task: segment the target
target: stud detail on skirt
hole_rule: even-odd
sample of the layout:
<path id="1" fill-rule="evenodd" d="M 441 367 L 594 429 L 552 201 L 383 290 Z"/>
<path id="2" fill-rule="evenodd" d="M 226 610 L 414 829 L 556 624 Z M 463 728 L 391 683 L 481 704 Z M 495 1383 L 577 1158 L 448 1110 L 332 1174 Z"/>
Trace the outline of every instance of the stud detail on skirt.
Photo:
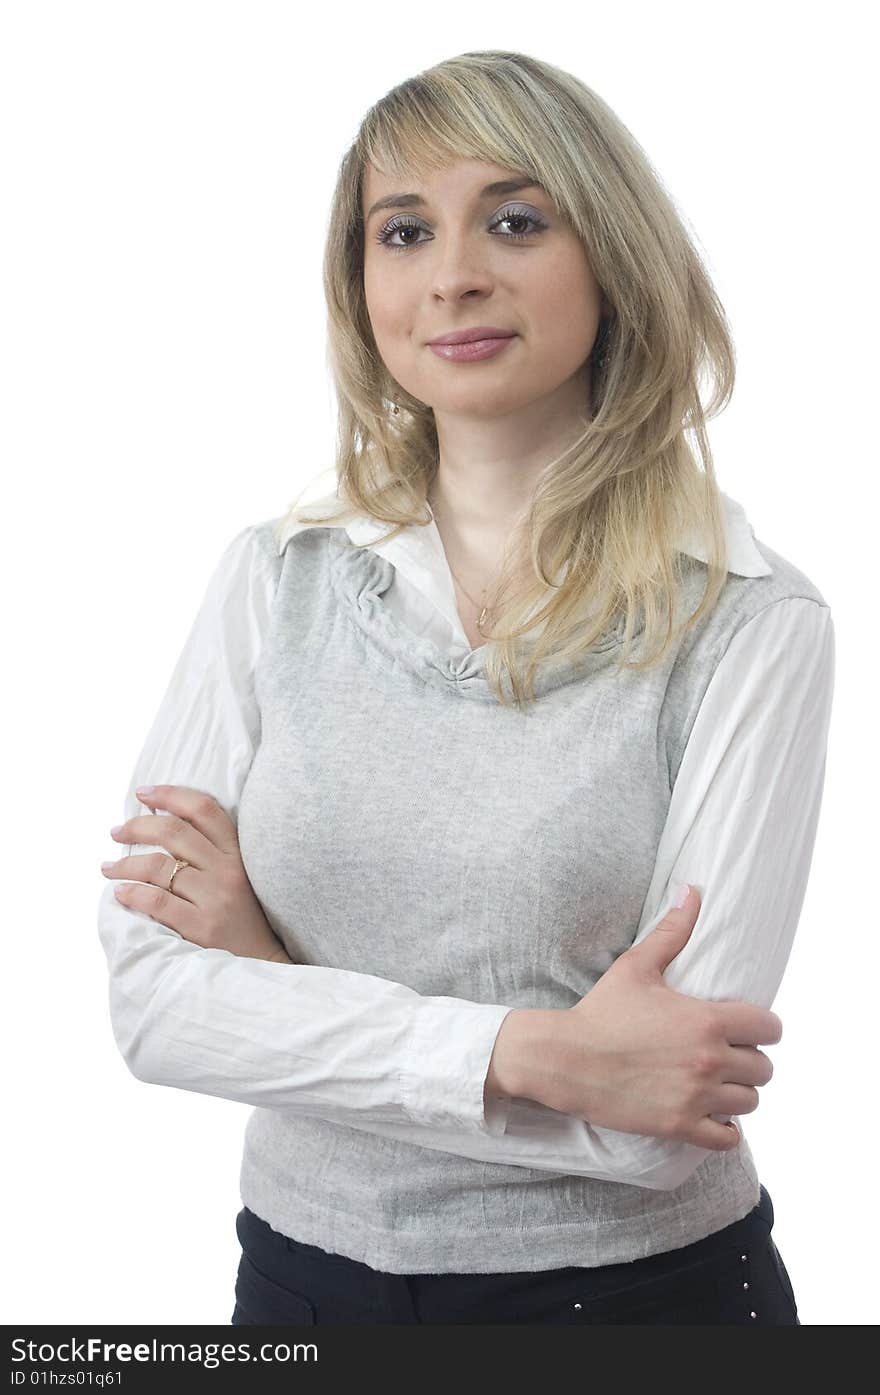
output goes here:
<path id="1" fill-rule="evenodd" d="M 741 1262 L 746 1262 L 748 1257 L 747 1252 L 740 1255 Z M 742 1286 L 744 1291 L 749 1290 L 749 1283 L 745 1280 Z M 755 1311 L 750 1311 L 750 1319 L 756 1319 L 757 1315 Z"/>

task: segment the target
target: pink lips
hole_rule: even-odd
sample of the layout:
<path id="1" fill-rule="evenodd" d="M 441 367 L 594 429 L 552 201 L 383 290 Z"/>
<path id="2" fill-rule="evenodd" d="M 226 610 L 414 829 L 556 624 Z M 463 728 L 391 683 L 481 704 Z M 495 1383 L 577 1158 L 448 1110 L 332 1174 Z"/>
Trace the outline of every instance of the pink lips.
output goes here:
<path id="1" fill-rule="evenodd" d="M 449 361 L 462 362 L 470 362 L 495 356 L 504 350 L 517 336 L 513 334 L 499 334 L 494 337 L 477 338 L 452 343 L 435 341 L 428 345 L 436 355 Z"/>
<path id="2" fill-rule="evenodd" d="M 438 336 L 430 343 L 437 344 L 453 344 L 493 338 L 501 338 L 512 336 L 515 332 L 494 326 L 485 325 L 468 327 Z"/>

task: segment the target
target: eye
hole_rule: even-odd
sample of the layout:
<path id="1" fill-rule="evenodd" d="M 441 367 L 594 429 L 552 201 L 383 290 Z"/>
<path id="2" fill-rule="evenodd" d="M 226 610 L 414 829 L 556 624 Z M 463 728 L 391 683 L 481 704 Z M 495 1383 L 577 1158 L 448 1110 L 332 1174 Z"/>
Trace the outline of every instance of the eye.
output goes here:
<path id="1" fill-rule="evenodd" d="M 501 210 L 489 226 L 491 231 L 505 223 L 527 223 L 532 225 L 531 231 L 503 234 L 503 240 L 524 240 L 545 229 L 547 225 L 540 217 L 530 210 L 515 207 Z M 396 232 L 411 229 L 417 232 L 425 230 L 422 223 L 410 217 L 398 215 L 393 218 L 381 228 L 376 237 L 377 242 L 399 252 L 420 244 L 416 239 L 396 244 L 390 240 Z"/>

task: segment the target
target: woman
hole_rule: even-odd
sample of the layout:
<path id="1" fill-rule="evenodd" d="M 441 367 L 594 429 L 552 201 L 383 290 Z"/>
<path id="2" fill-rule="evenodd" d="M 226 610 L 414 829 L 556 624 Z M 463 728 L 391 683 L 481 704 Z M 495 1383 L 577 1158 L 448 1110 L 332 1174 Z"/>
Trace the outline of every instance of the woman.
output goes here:
<path id="1" fill-rule="evenodd" d="M 723 312 L 677 213 L 636 141 L 597 95 L 558 68 L 514 52 L 463 53 L 394 88 L 369 111 L 339 170 L 324 261 L 332 363 L 339 403 L 337 489 L 322 507 L 245 527 L 222 554 L 135 771 L 115 836 L 130 853 L 109 866 L 100 911 L 115 1039 L 136 1078 L 251 1103 L 242 1164 L 235 1322 L 799 1323 L 792 1287 L 772 1238 L 773 1206 L 733 1116 L 754 1111 L 782 1025 L 770 1009 L 788 959 L 807 879 L 821 799 L 835 648 L 829 607 L 807 576 L 755 538 L 742 509 L 716 486 L 705 425 L 733 391 L 733 351 Z M 714 383 L 708 408 L 697 393 L 701 372 Z"/>

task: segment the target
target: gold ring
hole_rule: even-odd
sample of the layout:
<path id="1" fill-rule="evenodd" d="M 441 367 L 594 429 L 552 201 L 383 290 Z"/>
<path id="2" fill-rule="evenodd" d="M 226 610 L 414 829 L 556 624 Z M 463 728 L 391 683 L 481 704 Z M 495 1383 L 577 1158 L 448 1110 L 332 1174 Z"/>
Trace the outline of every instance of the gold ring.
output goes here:
<path id="1" fill-rule="evenodd" d="M 174 879 L 178 872 L 183 868 L 191 865 L 186 859 L 175 859 L 175 864 L 170 877 L 168 885 L 166 889 L 170 892 L 172 889 Z"/>

